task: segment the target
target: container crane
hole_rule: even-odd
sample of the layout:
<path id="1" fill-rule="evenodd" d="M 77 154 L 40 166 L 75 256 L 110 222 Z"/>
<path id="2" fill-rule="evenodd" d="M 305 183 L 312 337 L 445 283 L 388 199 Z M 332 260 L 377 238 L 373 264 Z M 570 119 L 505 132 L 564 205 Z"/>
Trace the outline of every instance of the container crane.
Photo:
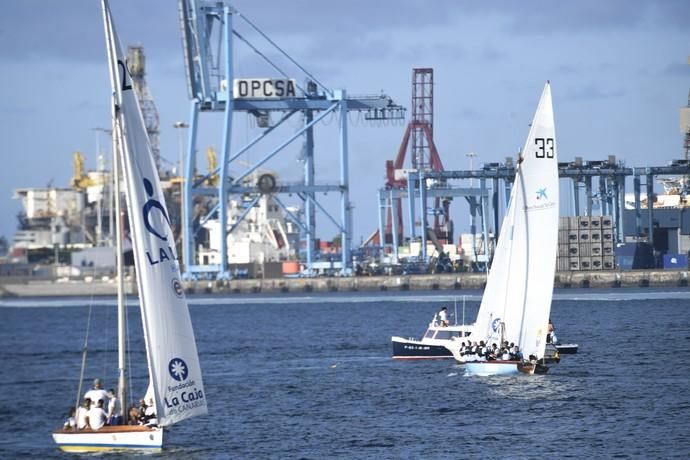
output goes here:
<path id="1" fill-rule="evenodd" d="M 250 207 L 257 203 L 263 194 L 272 194 L 274 201 L 302 231 L 306 256 L 307 275 L 312 274 L 313 252 L 316 230 L 316 209 L 320 211 L 337 226 L 342 240 L 341 274 L 350 274 L 352 270 L 351 245 L 351 204 L 349 200 L 348 143 L 348 111 L 365 112 L 365 119 L 402 119 L 405 111 L 385 95 L 357 98 L 348 96 L 345 90 L 332 90 L 323 84 L 283 50 L 255 25 L 225 1 L 179 0 L 178 5 L 189 96 L 191 100 L 184 191 L 185 208 L 190 210 L 193 196 L 202 194 L 213 203 L 211 211 L 200 221 L 200 225 L 212 218 L 217 218 L 220 224 L 218 247 L 219 264 L 195 264 L 195 229 L 190 214 L 184 217 L 183 274 L 184 278 L 207 277 L 229 279 L 227 237 L 236 226 L 229 226 L 227 204 L 230 195 L 252 196 Z M 339 118 L 339 140 L 340 172 L 338 181 L 316 185 L 313 129 L 331 113 Z M 196 164 L 196 141 L 201 113 L 223 112 L 223 130 L 218 166 L 205 177 L 197 180 L 193 175 Z M 304 175 L 302 184 L 282 184 L 261 175 L 255 184 L 247 184 L 247 178 L 300 137 L 306 138 L 303 161 Z M 250 47 L 279 74 L 280 78 L 236 78 L 233 66 L 233 45 L 236 39 Z M 298 112 L 303 115 L 302 128 L 281 143 L 255 164 L 245 167 L 239 163 L 240 157 Z M 235 111 L 257 117 L 259 127 L 266 127 L 261 135 L 231 154 L 232 124 Z M 306 83 L 302 86 L 234 27 L 235 19 L 272 46 L 272 52 L 288 62 Z M 335 218 L 317 199 L 316 193 L 340 193 L 340 219 Z M 302 200 L 304 212 L 296 214 L 279 198 L 279 194 L 293 194 Z M 231 164 L 241 172 L 232 178 L 228 175 Z M 278 113 L 278 121 L 269 125 L 271 111 Z M 207 179 L 218 176 L 217 186 L 208 185 Z"/>

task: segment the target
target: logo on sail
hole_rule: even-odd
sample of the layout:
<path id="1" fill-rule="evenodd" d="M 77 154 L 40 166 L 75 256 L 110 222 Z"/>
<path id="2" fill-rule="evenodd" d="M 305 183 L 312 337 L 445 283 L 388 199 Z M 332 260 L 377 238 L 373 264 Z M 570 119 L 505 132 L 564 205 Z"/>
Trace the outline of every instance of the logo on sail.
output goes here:
<path id="1" fill-rule="evenodd" d="M 185 362 L 180 358 L 173 358 L 169 363 L 168 367 L 169 373 L 173 379 L 179 381 L 183 381 L 187 379 L 188 375 L 188 368 Z"/>
<path id="2" fill-rule="evenodd" d="M 546 209 L 551 208 L 555 206 L 555 202 L 549 199 L 546 187 L 536 189 L 535 193 L 536 197 L 536 201 L 534 204 L 526 206 L 526 209 L 531 210 Z"/>
<path id="3" fill-rule="evenodd" d="M 500 325 L 501 319 L 499 318 L 495 318 L 491 323 L 491 328 L 493 332 L 498 332 L 498 329 Z"/>
<path id="4" fill-rule="evenodd" d="M 175 294 L 178 298 L 182 298 L 184 293 L 183 287 L 181 281 L 176 278 L 175 277 L 172 281 L 172 287 Z"/>
<path id="5" fill-rule="evenodd" d="M 153 199 L 153 194 L 154 190 L 151 182 L 147 178 L 143 178 L 144 187 L 149 198 L 149 199 L 145 204 L 143 208 L 143 218 L 146 229 L 152 234 L 164 241 L 167 241 L 167 234 L 164 232 L 160 232 L 159 230 L 152 226 L 149 220 L 149 215 L 153 209 L 158 209 L 170 226 L 170 221 L 164 206 L 162 205 L 160 201 Z"/>

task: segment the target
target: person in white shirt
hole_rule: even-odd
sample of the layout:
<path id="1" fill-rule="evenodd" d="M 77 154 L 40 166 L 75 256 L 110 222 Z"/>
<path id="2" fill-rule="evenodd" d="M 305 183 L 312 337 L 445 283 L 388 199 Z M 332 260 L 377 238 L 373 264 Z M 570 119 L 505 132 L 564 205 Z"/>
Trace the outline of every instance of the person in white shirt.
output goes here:
<path id="1" fill-rule="evenodd" d="M 107 393 L 108 398 L 109 398 L 107 415 L 108 425 L 120 425 L 123 423 L 123 419 L 121 409 L 121 404 L 119 399 L 115 393 L 113 389 L 109 389 Z"/>
<path id="2" fill-rule="evenodd" d="M 98 430 L 104 426 L 106 422 L 107 418 L 106 412 L 103 409 L 103 401 L 99 400 L 94 407 L 93 403 L 92 406 L 87 413 L 86 418 L 87 416 L 89 427 L 94 431 Z"/>
<path id="3" fill-rule="evenodd" d="M 441 326 L 447 326 L 449 325 L 447 309 L 448 308 L 444 307 L 439 311 L 438 316 L 439 322 Z"/>
<path id="4" fill-rule="evenodd" d="M 107 393 L 102 387 L 102 381 L 98 378 L 93 381 L 94 386 L 91 390 L 87 391 L 84 397 L 89 398 L 92 404 L 91 408 L 92 407 L 96 407 L 98 401 L 102 401 L 104 406 L 108 398 Z"/>
<path id="5" fill-rule="evenodd" d="M 83 404 L 77 408 L 76 414 L 76 418 L 77 428 L 79 430 L 86 428 L 87 424 L 87 414 L 91 403 L 89 399 L 85 397 Z"/>
<path id="6" fill-rule="evenodd" d="M 149 399 L 149 401 L 145 411 L 146 421 L 146 425 L 149 426 L 157 426 L 158 420 L 157 422 L 157 417 L 155 411 L 155 407 L 153 399 Z"/>
<path id="7" fill-rule="evenodd" d="M 66 429 L 71 430 L 75 429 L 77 425 L 76 422 L 76 411 L 74 407 L 71 407 L 68 412 L 68 418 L 64 423 L 63 428 Z"/>

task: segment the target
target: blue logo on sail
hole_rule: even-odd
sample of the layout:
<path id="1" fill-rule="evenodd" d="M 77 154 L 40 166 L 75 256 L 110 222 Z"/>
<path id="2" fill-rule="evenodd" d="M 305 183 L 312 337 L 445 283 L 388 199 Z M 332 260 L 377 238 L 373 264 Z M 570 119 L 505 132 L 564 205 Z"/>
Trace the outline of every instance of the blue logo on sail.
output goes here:
<path id="1" fill-rule="evenodd" d="M 493 320 L 491 324 L 491 328 L 493 332 L 497 332 L 500 325 L 501 319 L 499 318 L 497 318 Z"/>
<path id="2" fill-rule="evenodd" d="M 167 234 L 160 232 L 152 226 L 149 220 L 149 215 L 153 208 L 158 209 L 170 226 L 170 222 L 165 209 L 161 202 L 152 198 L 154 190 L 151 182 L 145 177 L 143 181 L 146 192 L 150 199 L 145 204 L 143 208 L 143 218 L 146 229 L 152 234 L 164 241 L 167 241 Z"/>
<path id="3" fill-rule="evenodd" d="M 546 192 L 547 188 L 546 187 L 544 188 L 538 189 L 536 193 L 537 193 L 537 197 L 536 198 L 537 200 L 541 200 L 543 198 L 544 200 L 548 200 L 548 197 Z"/>
<path id="4" fill-rule="evenodd" d="M 168 369 L 170 374 L 172 378 L 178 381 L 183 381 L 187 379 L 188 375 L 188 368 L 185 362 L 180 358 L 174 358 L 169 362 Z"/>

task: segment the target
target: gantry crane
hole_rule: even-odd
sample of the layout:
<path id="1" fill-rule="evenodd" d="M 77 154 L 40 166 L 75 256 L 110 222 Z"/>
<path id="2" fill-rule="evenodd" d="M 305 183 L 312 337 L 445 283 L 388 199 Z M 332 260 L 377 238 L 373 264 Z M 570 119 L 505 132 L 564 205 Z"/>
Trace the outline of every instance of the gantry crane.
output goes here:
<path id="1" fill-rule="evenodd" d="M 395 160 L 387 160 L 386 165 L 386 188 L 404 189 L 408 188 L 408 181 L 405 175 L 405 160 L 409 150 L 411 169 L 417 171 L 429 171 L 442 172 L 444 168 L 435 144 L 433 136 L 433 68 L 414 68 L 412 78 L 412 117 L 406 128 L 402 141 Z M 380 245 L 391 244 L 396 245 L 403 242 L 403 219 L 401 198 L 393 198 L 388 209 L 384 234 L 384 238 L 380 241 Z M 440 197 L 435 197 L 433 230 L 437 238 L 447 241 L 452 241 L 453 237 L 452 223 L 449 213 L 450 197 Z M 414 235 L 414 229 L 410 230 Z"/>
<path id="2" fill-rule="evenodd" d="M 257 203 L 263 194 L 272 194 L 275 201 L 302 232 L 305 250 L 306 274 L 311 274 L 316 226 L 316 209 L 337 226 L 342 240 L 341 274 L 350 274 L 352 269 L 351 250 L 351 205 L 349 200 L 348 141 L 348 111 L 364 111 L 366 119 L 401 119 L 405 111 L 385 95 L 357 98 L 348 96 L 345 90 L 332 90 L 323 84 L 283 50 L 247 18 L 234 9 L 227 1 L 178 0 L 190 104 L 190 125 L 185 166 L 184 209 L 191 209 L 193 195 L 203 195 L 214 201 L 214 206 L 204 219 L 219 218 L 219 264 L 205 265 L 195 263 L 195 230 L 190 213 L 185 212 L 183 230 L 183 276 L 190 278 L 207 275 L 221 279 L 229 279 L 227 236 L 237 226 L 228 224 L 227 205 L 230 194 L 253 197 L 247 209 Z M 332 113 L 339 119 L 339 181 L 317 184 L 315 180 L 315 156 L 313 133 L 315 126 Z M 193 174 L 196 164 L 196 142 L 201 113 L 222 112 L 224 117 L 218 168 L 196 181 Z M 273 176 L 262 174 L 254 184 L 247 182 L 258 168 L 285 150 L 286 146 L 300 138 L 304 138 L 304 176 L 301 184 L 279 184 Z M 276 79 L 237 79 L 233 66 L 233 44 L 236 39 L 247 45 L 268 63 L 280 77 Z M 254 165 L 245 167 L 239 161 L 240 157 L 296 114 L 302 114 L 302 128 L 281 142 Z M 235 111 L 257 117 L 257 125 L 265 128 L 262 134 L 234 152 L 231 152 L 232 124 Z M 299 73 L 304 84 L 299 83 L 255 46 L 234 27 L 235 18 L 264 40 Z M 317 193 L 340 193 L 340 219 L 336 219 L 317 199 Z M 291 211 L 278 194 L 294 194 L 303 201 L 303 218 Z M 270 125 L 266 122 L 272 112 L 279 114 L 278 121 Z M 217 186 L 208 186 L 207 179 L 218 176 Z M 231 178 L 228 173 L 231 165 L 241 173 Z M 258 94 L 252 90 L 257 85 Z"/>

